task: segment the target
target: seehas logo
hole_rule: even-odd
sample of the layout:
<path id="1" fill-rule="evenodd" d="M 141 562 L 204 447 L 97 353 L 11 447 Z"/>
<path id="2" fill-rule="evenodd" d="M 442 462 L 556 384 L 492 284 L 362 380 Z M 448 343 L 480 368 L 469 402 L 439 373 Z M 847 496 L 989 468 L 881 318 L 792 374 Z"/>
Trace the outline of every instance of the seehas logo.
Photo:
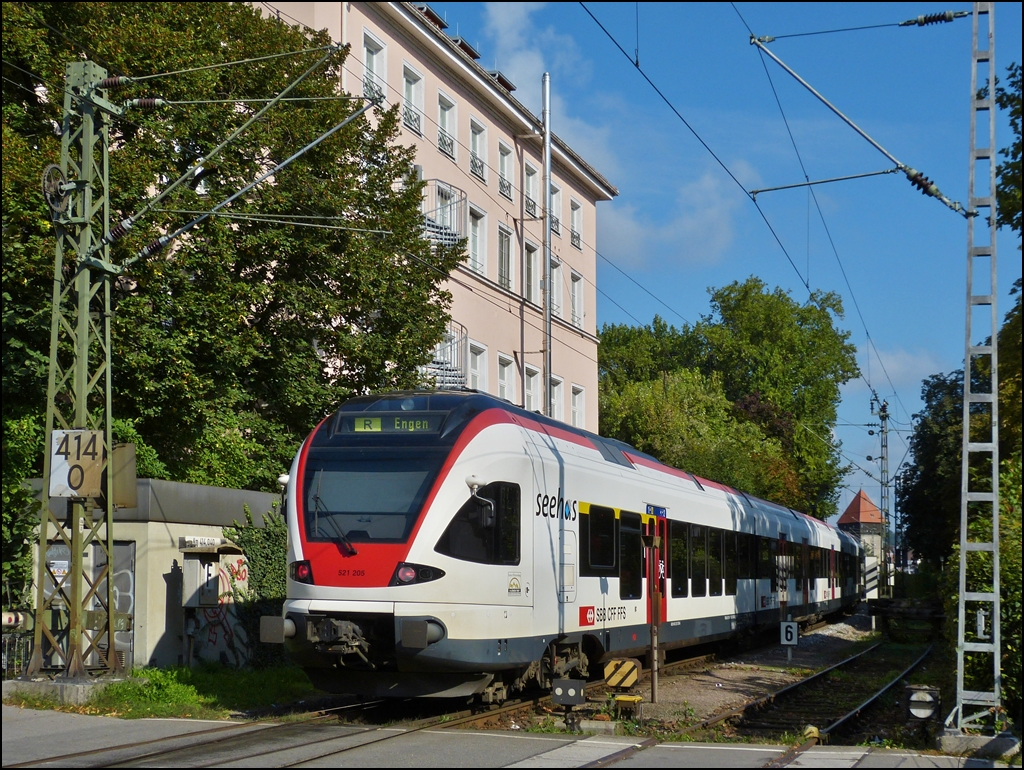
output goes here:
<path id="1" fill-rule="evenodd" d="M 535 516 L 553 519 L 563 518 L 568 521 L 575 521 L 578 516 L 578 501 L 564 498 L 560 488 L 557 496 L 547 495 L 541 493 L 537 494 Z"/>

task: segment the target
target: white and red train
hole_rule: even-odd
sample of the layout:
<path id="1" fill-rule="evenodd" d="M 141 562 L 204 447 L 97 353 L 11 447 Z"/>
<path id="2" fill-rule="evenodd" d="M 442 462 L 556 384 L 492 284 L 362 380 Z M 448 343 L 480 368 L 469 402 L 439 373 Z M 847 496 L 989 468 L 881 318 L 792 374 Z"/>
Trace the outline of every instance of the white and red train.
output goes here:
<path id="1" fill-rule="evenodd" d="M 820 521 L 666 465 L 630 447 L 473 392 L 415 391 L 350 399 L 315 429 L 303 443 L 290 470 L 286 507 L 290 566 L 283 617 L 263 617 L 261 639 L 282 642 L 319 688 L 334 692 L 403 696 L 480 696 L 498 702 L 510 692 L 569 674 L 582 675 L 608 656 L 642 656 L 649 646 L 652 611 L 657 611 L 660 647 L 666 649 L 730 638 L 787 619 L 804 620 L 832 613 L 859 602 L 861 550 L 855 539 Z M 643 535 L 660 535 L 656 566 L 648 576 Z"/>

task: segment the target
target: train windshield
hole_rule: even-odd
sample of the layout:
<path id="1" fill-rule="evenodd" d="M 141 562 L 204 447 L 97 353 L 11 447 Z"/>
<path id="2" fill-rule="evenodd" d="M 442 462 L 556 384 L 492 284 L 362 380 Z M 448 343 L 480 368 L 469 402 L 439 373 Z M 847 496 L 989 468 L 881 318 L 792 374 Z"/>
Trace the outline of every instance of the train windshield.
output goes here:
<path id="1" fill-rule="evenodd" d="M 310 448 L 304 476 L 304 513 L 306 536 L 309 541 L 347 541 L 351 543 L 399 543 L 407 540 L 425 500 L 447 454 L 447 449 L 386 447 Z"/>

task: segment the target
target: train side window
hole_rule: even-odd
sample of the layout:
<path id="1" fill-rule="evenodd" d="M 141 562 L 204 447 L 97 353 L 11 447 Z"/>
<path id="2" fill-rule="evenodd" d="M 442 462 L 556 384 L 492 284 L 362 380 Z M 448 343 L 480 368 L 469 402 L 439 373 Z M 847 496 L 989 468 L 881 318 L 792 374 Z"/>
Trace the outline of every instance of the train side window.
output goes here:
<path id="1" fill-rule="evenodd" d="M 738 577 L 741 579 L 752 579 L 756 577 L 757 554 L 757 540 L 755 535 L 748 533 L 739 533 L 738 538 L 739 547 L 738 560 Z"/>
<path id="2" fill-rule="evenodd" d="M 737 568 L 738 564 L 737 549 L 738 540 L 742 537 L 743 534 L 725 531 L 724 536 L 724 564 L 725 594 L 731 596 L 736 595 L 737 589 Z"/>
<path id="3" fill-rule="evenodd" d="M 704 597 L 707 592 L 707 533 L 705 527 L 692 525 L 690 531 L 690 559 L 691 581 L 691 592 L 694 597 Z"/>
<path id="4" fill-rule="evenodd" d="M 580 549 L 581 553 L 580 572 L 581 576 L 594 577 L 613 577 L 617 575 L 616 544 L 616 521 L 614 509 L 592 505 L 588 513 L 580 516 Z"/>
<path id="5" fill-rule="evenodd" d="M 708 572 L 709 596 L 722 596 L 722 582 L 723 572 L 722 555 L 724 535 L 722 530 L 714 528 L 708 528 Z"/>
<path id="6" fill-rule="evenodd" d="M 620 515 L 619 527 L 620 599 L 642 599 L 643 581 L 643 545 L 641 535 L 641 518 L 639 514 L 622 511 Z"/>
<path id="7" fill-rule="evenodd" d="M 671 597 L 676 598 L 683 598 L 688 596 L 688 529 L 689 525 L 683 522 L 673 521 L 670 524 L 670 553 L 669 576 L 671 580 Z"/>
<path id="8" fill-rule="evenodd" d="M 435 546 L 435 551 L 462 560 L 487 564 L 517 565 L 520 561 L 520 485 L 503 482 L 495 482 L 480 488 L 478 495 L 494 502 L 493 516 L 489 507 L 472 497 L 459 509 Z"/>

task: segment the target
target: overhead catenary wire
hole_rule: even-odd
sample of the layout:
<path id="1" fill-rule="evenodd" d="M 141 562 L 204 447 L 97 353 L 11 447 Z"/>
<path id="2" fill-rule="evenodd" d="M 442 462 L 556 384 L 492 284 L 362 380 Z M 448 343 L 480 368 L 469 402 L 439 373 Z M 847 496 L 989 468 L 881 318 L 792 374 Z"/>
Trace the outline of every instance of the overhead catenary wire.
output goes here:
<path id="1" fill-rule="evenodd" d="M 294 79 L 273 99 L 235 130 L 215 148 L 192 164 L 185 172 L 154 197 L 145 202 L 142 208 L 119 223 L 103 239 L 99 239 L 90 252 L 93 253 L 124 236 L 141 218 L 145 216 L 179 186 L 194 174 L 198 168 L 218 155 L 222 150 L 259 120 L 283 98 L 326 62 L 336 49 L 332 46 L 318 61 Z"/>
<path id="2" fill-rule="evenodd" d="M 597 251 L 594 245 L 584 242 L 581 237 L 581 244 L 585 244 L 599 257 L 611 265 L 647 294 L 653 298 L 668 310 L 689 325 L 690 321 L 678 311 L 627 273 L 607 256 Z M 587 276 L 583 276 L 584 280 L 598 292 L 642 327 L 642 322 L 624 308 Z M 310 31 L 314 31 L 298 19 L 266 2 L 259 3 L 279 17 L 283 16 L 305 27 Z M 493 202 L 502 207 L 505 205 L 488 190 L 484 188 L 483 193 Z M 467 152 L 473 151 L 456 136 L 452 136 L 454 143 Z M 357 79 L 361 79 L 359 73 L 344 63 L 343 69 Z M 385 81 L 383 85 L 390 91 L 394 91 L 399 99 L 403 98 L 402 93 Z M 464 168 L 457 166 L 460 173 L 474 181 L 478 181 Z M 424 112 L 420 115 L 435 126 L 441 128 L 436 121 Z M 523 191 L 510 180 L 506 180 L 515 192 L 523 195 Z M 484 159 L 484 168 L 492 172 L 496 171 Z M 385 96 L 382 102 L 395 104 Z"/>
<path id="3" fill-rule="evenodd" d="M 394 234 L 392 230 L 363 228 L 348 226 L 326 224 L 314 222 L 302 222 L 280 216 L 270 215 L 258 215 L 240 212 L 221 212 L 212 210 L 208 211 L 169 209 L 154 209 L 161 212 L 194 215 L 206 214 L 222 218 L 277 224 L 305 226 L 314 228 L 388 235 Z M 341 217 L 329 219 L 342 219 Z"/>
<path id="4" fill-rule="evenodd" d="M 909 411 L 903 403 L 868 329 L 864 316 L 830 231 L 824 217 L 823 211 L 814 190 L 808 187 L 809 192 L 813 199 L 825 232 L 864 331 L 867 343 L 877 358 L 885 376 L 900 406 L 909 414 Z M 810 184 L 807 170 L 798 148 L 790 125 L 777 90 L 760 48 L 759 49 L 760 59 L 777 105 L 786 127 L 792 145 L 805 179 Z M 730 4 L 752 37 L 753 32 L 734 3 Z M 871 393 L 877 397 L 877 393 L 869 378 L 860 372 Z M 893 173 L 889 171 L 876 173 Z"/>
<path id="5" fill-rule="evenodd" d="M 196 72 L 241 65 L 316 52 L 320 51 L 331 50 L 334 46 L 320 46 L 317 47 L 278 53 L 227 62 L 218 63 L 168 72 L 137 76 L 128 76 L 127 81 L 135 83 L 166 77 L 174 76 Z"/>
<path id="6" fill-rule="evenodd" d="M 746 196 L 753 203 L 806 290 L 811 292 L 809 283 L 801 273 L 773 227 L 757 202 L 733 173 L 692 126 L 640 66 L 634 67 L 658 95 L 721 167 Z M 580 5 L 624 56 L 629 60 L 629 56 L 612 34 L 610 33 L 585 4 L 581 0 Z"/>
<path id="7" fill-rule="evenodd" d="M 229 204 L 251 189 L 283 169 L 299 157 L 320 144 L 342 128 L 366 112 L 372 107 L 374 103 L 368 103 L 302 148 L 227 198 L 211 210 L 197 217 L 168 235 L 162 236 L 148 245 L 137 254 L 129 263 L 152 255 L 158 252 L 182 234 L 193 228 L 214 214 L 221 208 Z"/>

